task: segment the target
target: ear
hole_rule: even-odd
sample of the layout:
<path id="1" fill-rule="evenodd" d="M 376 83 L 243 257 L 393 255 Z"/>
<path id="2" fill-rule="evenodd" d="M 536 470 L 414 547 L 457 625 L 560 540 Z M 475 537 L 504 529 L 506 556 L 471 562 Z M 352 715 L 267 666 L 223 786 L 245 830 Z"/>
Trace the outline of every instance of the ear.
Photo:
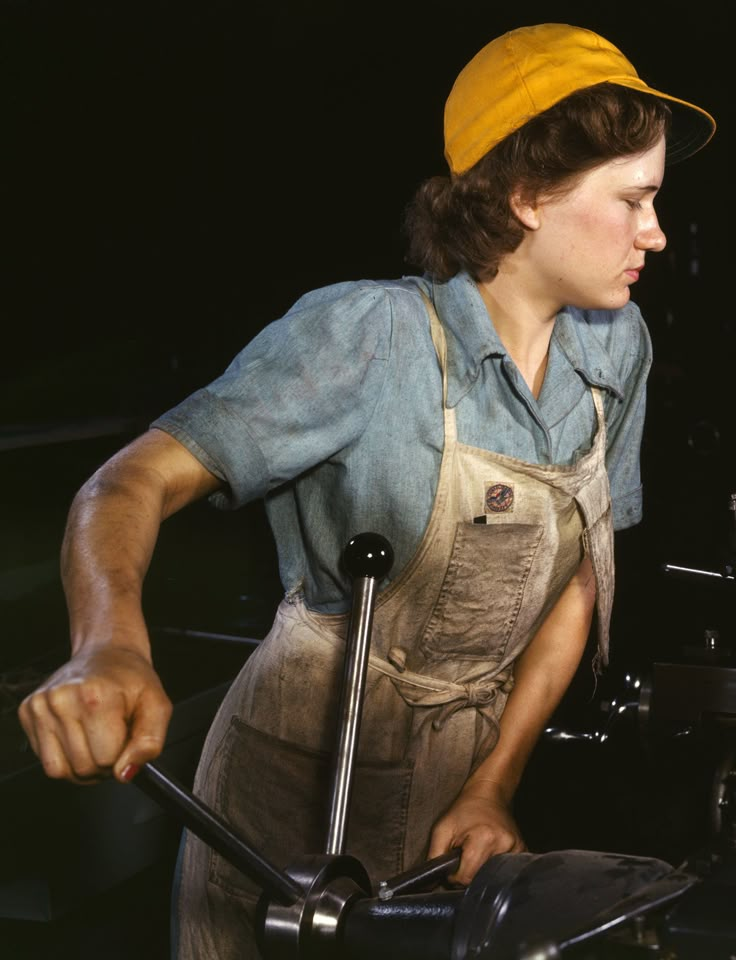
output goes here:
<path id="1" fill-rule="evenodd" d="M 525 193 L 520 190 L 516 190 L 510 196 L 509 201 L 512 212 L 524 227 L 530 230 L 537 230 L 541 224 L 540 212 L 540 208 L 536 197 L 528 193 Z"/>

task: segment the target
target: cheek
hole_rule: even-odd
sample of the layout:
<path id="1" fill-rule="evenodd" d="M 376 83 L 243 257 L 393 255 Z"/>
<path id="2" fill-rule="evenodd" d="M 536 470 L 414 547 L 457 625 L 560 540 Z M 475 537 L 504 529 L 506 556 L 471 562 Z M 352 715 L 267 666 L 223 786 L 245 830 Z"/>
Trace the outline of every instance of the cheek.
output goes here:
<path id="1" fill-rule="evenodd" d="M 611 212 L 598 211 L 593 213 L 589 210 L 581 213 L 577 219 L 577 235 L 575 245 L 577 252 L 591 260 L 605 260 L 625 248 L 627 250 L 631 246 L 633 235 L 628 219 Z"/>
<path id="2" fill-rule="evenodd" d="M 613 215 L 599 209 L 595 209 L 591 206 L 579 211 L 576 221 L 576 227 L 582 245 L 598 240 L 621 228 Z"/>

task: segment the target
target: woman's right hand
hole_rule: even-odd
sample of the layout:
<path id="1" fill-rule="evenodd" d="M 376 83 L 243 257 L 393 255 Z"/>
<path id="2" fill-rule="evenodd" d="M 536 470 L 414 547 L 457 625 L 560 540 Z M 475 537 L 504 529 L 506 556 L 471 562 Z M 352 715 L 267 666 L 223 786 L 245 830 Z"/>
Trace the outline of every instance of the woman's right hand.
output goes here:
<path id="1" fill-rule="evenodd" d="M 81 784 L 93 783 L 112 776 L 123 782 L 130 780 L 140 766 L 158 756 L 163 747 L 173 706 L 148 658 L 135 650 L 116 646 L 82 649 L 23 700 L 19 708 L 20 722 L 47 775 Z"/>
<path id="2" fill-rule="evenodd" d="M 67 602 L 73 656 L 20 704 L 19 719 L 48 776 L 86 784 L 111 776 L 127 782 L 141 765 L 158 756 L 162 749 L 173 707 L 152 665 L 149 638 L 139 601 L 162 521 L 195 500 L 210 494 L 223 485 L 179 441 L 153 427 L 130 443 L 100 467 L 75 495 L 69 512 L 61 550 L 62 581 Z"/>

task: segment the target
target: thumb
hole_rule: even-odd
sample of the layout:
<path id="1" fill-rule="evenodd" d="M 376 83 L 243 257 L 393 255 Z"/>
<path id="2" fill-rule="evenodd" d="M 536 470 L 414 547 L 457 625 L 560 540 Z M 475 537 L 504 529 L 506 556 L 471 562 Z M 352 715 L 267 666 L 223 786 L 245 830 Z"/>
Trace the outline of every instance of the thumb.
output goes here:
<path id="1" fill-rule="evenodd" d="M 123 782 L 128 782 L 133 778 L 143 764 L 158 757 L 164 746 L 169 722 L 173 708 L 171 703 L 162 690 L 149 690 L 141 692 L 130 721 L 128 740 L 113 768 L 115 778 Z"/>
<path id="2" fill-rule="evenodd" d="M 432 832 L 428 854 L 428 859 L 433 859 L 444 854 L 449 852 L 456 844 L 454 843 L 455 839 L 453 828 L 445 822 L 441 821 L 434 828 Z"/>

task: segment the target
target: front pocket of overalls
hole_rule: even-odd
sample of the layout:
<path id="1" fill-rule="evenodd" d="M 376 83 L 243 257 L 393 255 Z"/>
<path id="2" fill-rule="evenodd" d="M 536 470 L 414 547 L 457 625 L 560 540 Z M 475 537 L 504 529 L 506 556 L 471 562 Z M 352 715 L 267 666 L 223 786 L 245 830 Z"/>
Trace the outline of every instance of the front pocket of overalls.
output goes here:
<path id="1" fill-rule="evenodd" d="M 497 662 L 502 659 L 522 604 L 529 573 L 543 535 L 543 525 L 502 522 L 484 524 L 462 523 L 457 525 L 453 548 L 438 599 L 421 643 L 422 652 L 427 660 L 441 660 L 457 657 L 474 660 L 479 659 Z"/>
<path id="2" fill-rule="evenodd" d="M 331 758 L 329 754 L 308 749 L 269 735 L 233 717 L 214 763 L 218 778 L 216 790 L 218 811 L 238 834 L 266 860 L 279 869 L 284 869 L 301 855 L 325 853 L 329 819 L 329 800 L 331 784 Z M 358 858 L 372 877 L 382 879 L 392 876 L 401 870 L 413 767 L 412 762 L 390 763 L 358 763 L 355 767 L 345 853 Z M 215 851 L 211 851 L 209 879 L 234 894 L 253 893 L 254 886 L 243 874 Z"/>

